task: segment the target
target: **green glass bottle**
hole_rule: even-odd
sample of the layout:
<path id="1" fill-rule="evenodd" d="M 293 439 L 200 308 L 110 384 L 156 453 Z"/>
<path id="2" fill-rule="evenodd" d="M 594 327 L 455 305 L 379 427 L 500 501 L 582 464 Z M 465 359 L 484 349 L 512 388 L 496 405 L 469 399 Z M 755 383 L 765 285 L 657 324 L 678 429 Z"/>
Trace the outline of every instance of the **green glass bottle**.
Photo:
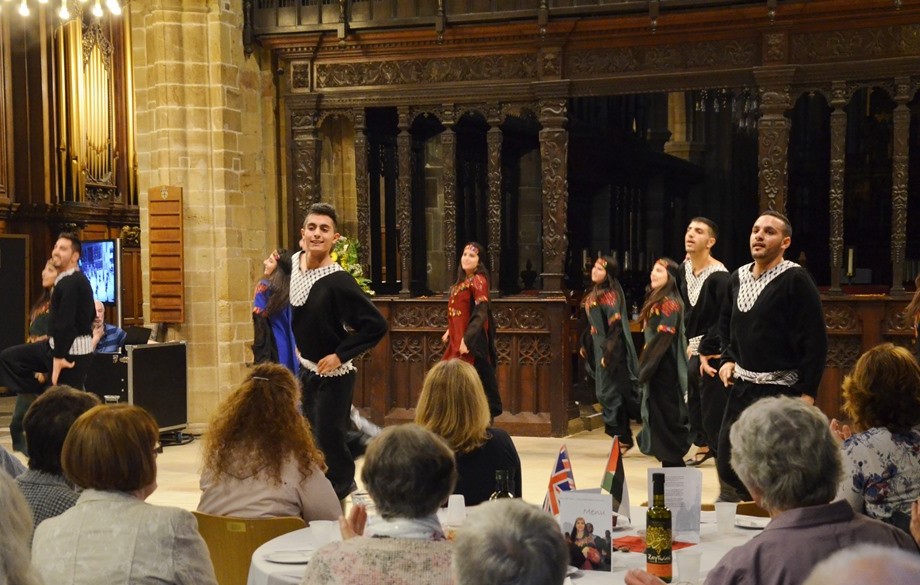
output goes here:
<path id="1" fill-rule="evenodd" d="M 653 499 L 652 506 L 647 510 L 646 541 L 647 572 L 667 583 L 671 582 L 673 573 L 672 568 L 672 520 L 671 511 L 665 506 L 664 493 L 664 482 L 665 478 L 663 473 L 653 473 Z"/>
<path id="2" fill-rule="evenodd" d="M 496 470 L 495 474 L 496 482 L 496 489 L 491 495 L 489 499 L 492 500 L 509 498 L 513 498 L 514 496 L 510 489 L 509 470 Z"/>

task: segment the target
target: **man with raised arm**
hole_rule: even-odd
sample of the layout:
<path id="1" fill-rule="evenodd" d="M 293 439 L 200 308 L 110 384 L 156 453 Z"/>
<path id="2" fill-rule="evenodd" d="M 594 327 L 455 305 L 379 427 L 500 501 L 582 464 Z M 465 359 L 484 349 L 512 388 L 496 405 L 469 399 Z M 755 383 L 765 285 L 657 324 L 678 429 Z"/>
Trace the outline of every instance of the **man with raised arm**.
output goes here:
<path id="1" fill-rule="evenodd" d="M 779 212 L 767 210 L 757 218 L 750 234 L 750 248 L 753 262 L 740 267 L 731 275 L 729 303 L 723 305 L 721 366 L 718 375 L 728 391 L 728 399 L 719 437 L 717 467 L 720 479 L 737 490 L 742 499 L 750 499 L 750 494 L 731 467 L 729 434 L 732 425 L 746 408 L 763 397 L 781 395 L 800 397 L 813 405 L 825 366 L 827 350 L 827 335 L 819 293 L 810 275 L 799 265 L 782 257 L 791 243 L 792 227 L 787 218 Z M 730 310 L 730 319 L 725 318 Z"/>
<path id="2" fill-rule="evenodd" d="M 347 445 L 346 433 L 350 427 L 350 415 L 356 372 L 352 360 L 378 343 L 387 331 L 387 322 L 357 284 L 354 278 L 332 259 L 331 252 L 339 236 L 335 208 L 328 204 L 316 202 L 308 211 L 302 230 L 301 251 L 293 256 L 290 289 L 290 300 L 292 307 L 292 327 L 299 355 L 303 384 L 303 410 L 326 457 L 327 475 L 339 498 L 343 499 L 357 488 L 354 481 L 355 463 Z"/>

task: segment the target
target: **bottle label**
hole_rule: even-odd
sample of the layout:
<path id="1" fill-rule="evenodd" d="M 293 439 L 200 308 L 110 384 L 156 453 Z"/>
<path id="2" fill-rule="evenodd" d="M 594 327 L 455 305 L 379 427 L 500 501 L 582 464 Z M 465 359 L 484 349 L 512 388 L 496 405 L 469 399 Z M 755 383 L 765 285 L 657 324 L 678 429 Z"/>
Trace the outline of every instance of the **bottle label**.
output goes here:
<path id="1" fill-rule="evenodd" d="M 650 520 L 646 533 L 646 542 L 647 572 L 662 579 L 670 579 L 672 575 L 672 532 L 668 522 L 662 525 Z"/>

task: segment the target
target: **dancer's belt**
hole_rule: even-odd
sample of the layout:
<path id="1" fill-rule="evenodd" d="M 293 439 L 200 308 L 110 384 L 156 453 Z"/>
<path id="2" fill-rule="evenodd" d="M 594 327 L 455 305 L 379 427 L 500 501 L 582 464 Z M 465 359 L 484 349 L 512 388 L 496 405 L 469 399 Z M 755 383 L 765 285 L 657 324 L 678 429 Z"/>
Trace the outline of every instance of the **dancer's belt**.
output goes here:
<path id="1" fill-rule="evenodd" d="M 799 378 L 797 370 L 783 370 L 768 372 L 756 372 L 745 369 L 739 365 L 735 363 L 734 372 L 734 376 L 744 381 L 757 384 L 768 384 L 785 386 L 790 387 L 796 384 Z"/>
<path id="2" fill-rule="evenodd" d="M 87 355 L 93 353 L 92 335 L 82 335 L 75 338 L 68 352 L 69 355 Z M 48 339 L 51 349 L 55 348 L 54 338 L 52 337 Z"/>
<path id="3" fill-rule="evenodd" d="M 704 336 L 705 335 L 701 335 L 688 339 L 688 346 L 690 350 L 690 356 L 699 355 L 699 346 Z"/>
<path id="4" fill-rule="evenodd" d="M 342 376 L 355 371 L 357 369 L 350 360 L 342 364 L 332 371 L 321 374 L 319 373 L 317 364 L 300 356 L 298 356 L 301 365 L 308 370 L 317 375 L 324 377 L 331 377 Z"/>

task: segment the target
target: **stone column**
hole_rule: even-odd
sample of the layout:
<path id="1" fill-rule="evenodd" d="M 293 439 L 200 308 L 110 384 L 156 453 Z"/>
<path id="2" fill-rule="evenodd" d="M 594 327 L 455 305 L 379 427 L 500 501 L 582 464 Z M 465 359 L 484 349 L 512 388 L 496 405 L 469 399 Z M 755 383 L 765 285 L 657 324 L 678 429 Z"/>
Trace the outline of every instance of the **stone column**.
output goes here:
<path id="1" fill-rule="evenodd" d="M 539 104 L 539 120 L 543 128 L 539 133 L 542 172 L 543 226 L 543 267 L 544 271 L 541 275 L 543 284 L 542 295 L 551 296 L 562 294 L 562 287 L 564 275 L 564 262 L 567 244 L 567 146 L 568 136 L 565 128 L 567 112 L 566 97 L 555 97 L 541 100 Z"/>
<path id="2" fill-rule="evenodd" d="M 412 139 L 410 131 L 410 114 L 408 106 L 399 106 L 398 111 L 398 126 L 399 132 L 397 139 L 398 175 L 397 198 L 397 216 L 399 244 L 399 253 L 401 265 L 401 289 L 399 293 L 401 297 L 410 297 L 412 245 L 411 238 L 412 229 L 411 220 L 411 159 Z"/>
<path id="3" fill-rule="evenodd" d="M 186 341 L 188 353 L 188 411 L 192 432 L 198 432 L 216 408 L 219 400 L 241 382 L 252 356 L 249 349 L 252 342 L 251 304 L 253 283 L 262 270 L 261 261 L 282 236 L 277 178 L 279 173 L 276 155 L 275 80 L 269 58 L 245 58 L 241 36 L 243 0 L 134 0 L 124 6 L 130 20 L 136 114 L 137 169 L 142 249 L 149 248 L 148 189 L 161 184 L 183 187 L 185 324 L 170 324 L 167 339 Z M 149 262 L 146 250 L 141 255 L 144 284 L 144 313 L 149 323 Z"/>
<path id="4" fill-rule="evenodd" d="M 292 136 L 291 159 L 295 216 L 295 226 L 302 225 L 309 207 L 314 203 L 319 202 L 321 197 L 320 180 L 320 159 L 322 142 L 316 125 L 318 114 L 315 96 L 292 98 L 289 104 Z"/>
<path id="5" fill-rule="evenodd" d="M 354 146 L 355 158 L 356 207 L 357 213 L 358 233 L 357 237 L 360 248 L 360 255 L 359 259 L 365 276 L 370 275 L 371 234 L 370 219 L 370 199 L 368 177 L 368 150 L 366 132 L 366 116 L 364 108 L 357 108 L 352 111 L 355 133 Z"/>
<path id="6" fill-rule="evenodd" d="M 490 128 L 487 132 L 488 170 L 488 222 L 489 244 L 489 268 L 491 272 L 491 295 L 494 299 L 500 295 L 499 283 L 500 269 L 501 239 L 502 211 L 502 154 L 503 134 L 500 126 L 503 121 L 500 109 L 497 105 L 489 108 L 488 121 Z"/>
<path id="7" fill-rule="evenodd" d="M 784 67 L 782 68 L 764 68 L 755 70 L 754 74 L 760 88 L 761 117 L 758 124 L 758 171 L 760 206 L 761 211 L 769 209 L 785 213 L 787 190 L 788 147 L 790 128 L 790 121 L 784 113 L 791 108 L 790 86 L 794 73 L 794 68 Z"/>
<path id="8" fill-rule="evenodd" d="M 456 192 L 457 183 L 456 172 L 456 134 L 452 128 L 456 121 L 456 113 L 453 105 L 445 105 L 441 115 L 441 122 L 445 128 L 440 137 L 442 148 L 443 170 L 444 205 L 443 213 L 444 231 L 445 262 L 449 281 L 453 283 L 457 267 Z"/>
<path id="9" fill-rule="evenodd" d="M 892 239 L 891 243 L 892 265 L 892 286 L 890 292 L 892 296 L 905 296 L 903 282 L 905 249 L 906 245 L 906 219 L 908 200 L 908 180 L 909 134 L 911 113 L 907 104 L 910 100 L 910 77 L 895 78 L 896 93 L 894 97 L 897 104 L 894 110 L 893 119 L 892 220 Z"/>
<path id="10" fill-rule="evenodd" d="M 830 186 L 829 193 L 830 227 L 831 278 L 830 294 L 842 294 L 841 277 L 843 258 L 845 162 L 847 115 L 845 108 L 847 101 L 846 82 L 833 82 L 832 87 L 832 95 L 830 104 L 833 108 L 830 123 Z"/>

